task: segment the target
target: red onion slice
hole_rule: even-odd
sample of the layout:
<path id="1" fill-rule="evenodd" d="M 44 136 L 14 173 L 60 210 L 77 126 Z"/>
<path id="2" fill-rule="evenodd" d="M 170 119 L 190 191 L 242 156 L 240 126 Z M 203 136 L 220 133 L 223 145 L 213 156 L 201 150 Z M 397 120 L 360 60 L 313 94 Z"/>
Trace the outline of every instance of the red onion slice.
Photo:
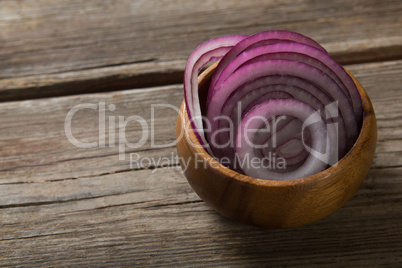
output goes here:
<path id="1" fill-rule="evenodd" d="M 298 165 L 302 163 L 306 159 L 309 154 L 307 150 L 304 150 L 303 142 L 299 139 L 291 139 L 284 144 L 278 147 L 275 151 L 278 156 L 286 159 L 286 163 L 287 167 Z"/>
<path id="2" fill-rule="evenodd" d="M 214 155 L 219 158 L 226 157 L 232 160 L 234 153 L 234 144 L 230 145 L 225 141 L 234 139 L 230 135 L 229 131 L 221 131 L 224 129 L 232 130 L 235 134 L 237 132 L 238 124 L 241 118 L 247 110 L 251 110 L 254 106 L 266 100 L 263 96 L 268 97 L 271 92 L 275 92 L 282 91 L 286 93 L 295 98 L 309 104 L 317 110 L 323 109 L 324 106 L 314 95 L 303 89 L 292 85 L 281 85 L 266 83 L 268 86 L 257 88 L 253 88 L 253 85 L 258 86 L 268 81 L 271 82 L 279 82 L 282 80 L 275 77 L 268 77 L 254 81 L 241 89 L 237 90 L 235 94 L 230 97 L 225 103 L 220 116 L 228 116 L 230 120 L 225 120 L 217 121 L 218 125 L 217 128 L 221 130 L 217 135 L 213 136 L 211 140 L 209 140 L 211 145 L 226 143 L 227 146 L 222 146 L 222 148 L 214 148 Z M 341 134 L 340 140 L 343 141 L 341 150 L 344 150 L 345 134 Z M 304 80 L 298 79 L 291 79 L 291 77 L 287 77 L 289 81 L 301 82 Z M 233 124 L 231 128 L 227 125 L 228 121 L 233 122 Z M 344 133 L 343 121 L 341 121 L 341 131 Z M 240 93 L 244 94 L 241 98 L 237 98 Z M 279 125 L 287 121 L 278 121 Z M 304 86 L 302 82 L 298 85 Z M 328 97 L 328 103 L 332 103 L 331 102 Z M 211 128 L 215 128 L 214 124 Z"/>
<path id="3" fill-rule="evenodd" d="M 218 161 L 224 158 L 230 159 L 228 167 L 256 178 L 279 180 L 295 179 L 311 175 L 324 169 L 329 165 L 335 164 L 353 145 L 357 137 L 362 118 L 362 105 L 359 93 L 352 79 L 342 67 L 314 40 L 297 33 L 286 31 L 266 31 L 250 36 L 227 36 L 213 39 L 202 44 L 191 54 L 185 70 L 184 85 L 186 107 L 191 124 L 200 143 Z M 198 73 L 208 62 L 222 59 L 215 69 L 210 86 L 205 107 L 201 110 L 198 92 Z M 243 165 L 249 159 L 263 160 L 273 156 L 282 158 L 287 164 L 286 170 L 273 170 L 269 168 L 252 168 Z M 263 124 L 269 124 L 284 115 L 289 116 L 267 134 Z M 243 141 L 252 139 L 254 144 L 243 145 Z M 208 125 L 208 131 L 203 129 L 203 119 Z M 260 122 L 256 121 L 248 122 L 253 117 L 259 118 Z M 205 118 L 200 111 L 205 111 Z M 277 146 L 268 147 L 269 143 Z"/>
<path id="4" fill-rule="evenodd" d="M 199 72 L 205 65 L 214 60 L 218 60 L 224 56 L 230 49 L 240 41 L 248 36 L 242 35 L 234 35 L 232 36 L 226 36 L 212 39 L 200 45 L 190 56 L 187 62 L 184 75 L 184 94 L 188 116 L 195 133 L 201 144 L 201 145 L 206 146 L 207 144 L 205 140 L 203 128 L 200 103 L 199 104 L 198 85 L 197 77 Z"/>
<path id="5" fill-rule="evenodd" d="M 224 80 L 240 67 L 244 65 L 259 61 L 271 59 L 279 59 L 299 61 L 314 67 L 320 70 L 329 76 L 335 81 L 352 103 L 356 119 L 362 117 L 362 105 L 359 93 L 353 81 L 342 67 L 326 53 L 314 47 L 308 45 L 297 43 L 288 43 L 272 44 L 258 47 L 248 50 L 238 55 L 222 72 L 215 84 L 213 91 L 217 90 Z"/>
<path id="6" fill-rule="evenodd" d="M 216 132 L 212 132 L 209 142 L 212 146 L 214 151 L 214 156 L 218 158 L 227 157 L 229 165 L 234 162 L 234 138 L 231 134 L 237 132 L 238 124 L 241 118 L 255 106 L 267 100 L 272 99 L 280 99 L 293 98 L 293 96 L 286 91 L 282 89 L 281 85 L 271 85 L 265 94 L 259 94 L 258 90 L 251 93 L 258 92 L 254 99 L 253 94 L 246 96 L 249 98 L 244 98 L 244 100 L 240 100 L 237 104 L 243 104 L 231 113 L 222 112 L 220 117 L 227 118 L 226 120 L 221 120 L 217 121 L 219 126 L 218 127 L 220 131 Z M 230 106 L 228 104 L 225 108 Z"/>
<path id="7" fill-rule="evenodd" d="M 310 154 L 302 166 L 293 171 L 284 173 L 275 171 L 269 168 L 264 168 L 268 165 L 263 161 L 269 159 L 259 159 L 256 155 L 253 145 L 254 135 L 256 133 L 251 131 L 262 127 L 263 123 L 258 117 L 269 118 L 280 115 L 288 115 L 299 119 L 300 121 L 305 122 L 316 112 L 312 107 L 302 102 L 292 99 L 275 99 L 263 103 L 257 106 L 249 113 L 244 117 L 238 130 L 236 138 L 236 154 L 238 158 L 238 164 L 247 175 L 257 178 L 273 180 L 291 180 L 301 178 L 312 175 L 325 169 L 327 165 L 329 154 L 322 154 L 318 159 L 315 154 Z M 327 145 L 327 131 L 325 123 L 321 120 L 309 125 L 310 132 L 312 136 L 312 147 L 315 152 L 325 152 Z M 255 166 L 260 162 L 260 166 Z"/>
<path id="8" fill-rule="evenodd" d="M 353 113 L 353 109 L 347 98 L 343 92 L 331 78 L 327 75 L 315 68 L 299 62 L 284 60 L 270 60 L 268 61 L 261 61 L 244 66 L 231 75 L 214 94 L 210 106 L 207 111 L 207 117 L 211 125 L 212 133 L 218 128 L 218 120 L 215 120 L 221 113 L 223 109 L 223 105 L 230 95 L 241 86 L 252 80 L 269 75 L 291 75 L 299 77 L 316 85 L 338 102 L 341 109 L 341 115 L 345 124 L 345 129 L 348 129 L 347 135 L 347 141 L 353 141 L 356 139 L 358 132 L 358 127 L 354 116 L 349 116 Z M 209 134 L 208 139 L 212 138 Z"/>
<path id="9" fill-rule="evenodd" d="M 249 103 L 248 104 L 244 103 L 244 106 L 246 106 L 242 112 L 241 114 L 242 116 L 240 117 L 244 117 L 245 113 L 246 114 L 256 106 L 261 103 L 266 101 L 270 99 L 281 99 L 294 98 L 293 95 L 292 95 L 286 91 L 277 91 L 273 90 L 261 95 L 257 98 L 256 98 Z M 234 121 L 232 122 L 236 122 L 238 121 Z"/>
<path id="10" fill-rule="evenodd" d="M 272 90 L 280 90 L 292 94 L 295 99 L 305 102 L 317 110 L 322 110 L 326 107 L 330 108 L 334 101 L 316 87 L 297 77 L 287 76 L 280 77 L 276 76 L 268 76 L 253 81 L 244 85 L 236 90 L 226 101 L 223 106 L 224 107 L 221 113 L 222 116 L 229 116 L 229 117 L 233 123 L 233 129 L 236 134 L 238 124 L 241 117 L 239 115 L 244 113 L 242 108 L 249 103 L 254 101 L 257 103 L 261 102 L 259 97 Z M 342 157 L 347 151 L 347 144 L 346 131 L 343 119 L 339 116 L 337 125 L 330 124 L 329 131 L 332 140 L 338 140 L 338 147 L 339 157 Z M 227 146 L 226 148 L 220 149 L 223 151 L 215 150 L 215 155 L 218 157 L 226 156 L 234 154 L 233 147 Z M 222 131 L 216 138 L 218 144 L 228 139 L 229 134 Z M 338 107 L 332 107 L 335 109 L 328 109 L 326 110 L 332 114 L 329 114 L 328 118 L 334 118 L 338 117 Z M 219 120 L 218 125 L 219 129 L 227 127 L 226 121 L 220 122 Z M 276 84 L 274 83 L 287 83 L 286 85 Z"/>
<path id="11" fill-rule="evenodd" d="M 298 165 L 304 161 L 307 157 L 309 153 L 303 146 L 302 136 L 302 122 L 296 119 L 291 117 L 284 118 L 291 121 L 285 125 L 281 127 L 275 132 L 271 135 L 267 135 L 264 143 L 272 146 L 267 146 L 255 152 L 258 157 L 265 157 L 270 155 L 274 153 L 279 156 L 285 159 L 287 168 L 290 166 Z M 304 135 L 304 139 L 308 142 L 309 146 L 311 145 L 311 138 L 310 133 L 311 132 L 307 131 L 307 135 Z"/>
<path id="12" fill-rule="evenodd" d="M 238 117 L 240 106 L 244 107 L 254 99 L 270 91 L 270 89 L 283 90 L 293 95 L 295 99 L 301 100 L 318 110 L 322 109 L 323 107 L 330 106 L 335 100 L 329 97 L 318 88 L 302 79 L 295 77 L 286 75 L 284 76 L 269 76 L 257 79 L 244 85 L 236 90 L 225 102 L 223 105 L 222 115 L 228 115 L 234 121 L 234 130 L 237 131 L 237 122 L 241 119 Z M 339 148 L 340 156 L 346 153 L 346 132 L 344 123 L 342 118 L 339 118 Z M 331 117 L 335 117 L 338 115 L 338 111 L 336 111 Z M 283 88 L 276 88 L 279 84 Z M 222 126 L 218 125 L 218 129 Z M 218 142 L 220 137 L 218 135 Z"/>
<path id="13" fill-rule="evenodd" d="M 210 91 L 208 95 L 206 106 L 208 108 L 210 102 L 212 97 L 216 82 L 227 65 L 241 53 L 246 50 L 254 48 L 257 46 L 261 46 L 275 42 L 294 42 L 309 45 L 321 50 L 326 53 L 327 53 L 325 49 L 314 40 L 301 34 L 289 31 L 283 30 L 274 30 L 270 31 L 266 31 L 254 34 L 248 37 L 241 41 L 223 57 L 221 61 L 215 70 L 211 83 L 210 87 Z"/>

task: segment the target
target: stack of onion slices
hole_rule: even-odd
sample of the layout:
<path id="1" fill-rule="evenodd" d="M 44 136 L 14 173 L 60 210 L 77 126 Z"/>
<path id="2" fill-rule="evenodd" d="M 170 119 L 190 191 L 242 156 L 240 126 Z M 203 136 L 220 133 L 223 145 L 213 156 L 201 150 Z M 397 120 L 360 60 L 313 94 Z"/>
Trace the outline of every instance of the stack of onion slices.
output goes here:
<path id="1" fill-rule="evenodd" d="M 303 35 L 288 31 L 277 30 L 261 32 L 250 36 L 236 35 L 215 38 L 200 45 L 190 56 L 185 69 L 184 82 L 185 103 L 191 125 L 201 145 L 218 161 L 230 168 L 251 177 L 273 180 L 292 180 L 312 175 L 321 171 L 334 164 L 348 152 L 356 140 L 359 133 L 362 119 L 362 105 L 360 96 L 352 79 L 339 63 L 330 57 L 324 48 L 313 40 Z M 220 60 L 213 74 L 203 115 L 198 91 L 198 74 L 209 62 Z"/>

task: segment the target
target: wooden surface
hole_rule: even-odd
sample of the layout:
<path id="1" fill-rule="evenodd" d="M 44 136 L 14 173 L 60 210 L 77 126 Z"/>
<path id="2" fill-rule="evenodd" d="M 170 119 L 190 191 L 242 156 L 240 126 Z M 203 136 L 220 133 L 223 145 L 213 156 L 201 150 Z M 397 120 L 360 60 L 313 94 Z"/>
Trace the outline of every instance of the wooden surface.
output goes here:
<path id="1" fill-rule="evenodd" d="M 73 1 L 19 1 L 0 1 L 0 266 L 109 266 L 113 265 L 162 266 L 265 266 L 400 267 L 402 263 L 402 41 L 401 1 L 301 1 L 291 0 L 269 1 Z M 105 135 L 106 147 L 81 150 L 70 143 L 65 134 L 64 123 L 68 111 L 78 104 L 115 104 L 115 111 L 106 110 L 106 117 L 141 115 L 149 125 L 154 121 L 155 141 L 159 145 L 172 143 L 175 138 L 175 125 L 177 114 L 173 109 L 155 108 L 155 121 L 151 120 L 151 104 L 169 104 L 179 107 L 183 97 L 181 81 L 186 58 L 197 45 L 212 37 L 228 34 L 252 33 L 263 30 L 281 28 L 300 32 L 315 38 L 360 81 L 372 100 L 378 120 L 378 145 L 374 163 L 367 178 L 355 196 L 341 210 L 318 222 L 301 228 L 278 230 L 265 230 L 236 223 L 221 216 L 208 207 L 191 189 L 178 166 L 174 144 L 162 149 L 153 147 L 149 139 L 141 148 L 127 148 L 124 160 L 120 160 L 118 147 L 109 147 L 109 131 Z M 98 110 L 84 109 L 74 116 L 72 131 L 77 139 L 87 142 L 99 141 Z M 127 126 L 127 139 L 136 143 L 142 134 L 139 124 L 132 123 Z M 149 166 L 130 166 L 129 153 L 157 161 Z"/>
<path id="2" fill-rule="evenodd" d="M 118 4 L 112 0 L 58 0 L 54 1 L 44 0 L 34 2 L 27 0 L 2 0 L 0 7 L 0 100 L 14 100 L 18 99 L 115 90 L 129 88 L 162 85 L 168 83 L 181 83 L 183 67 L 188 56 L 199 44 L 213 37 L 230 34 L 250 34 L 269 29 L 289 29 L 308 35 L 319 42 L 330 51 L 333 56 L 343 64 L 386 60 L 402 58 L 402 31 L 401 22 L 402 2 L 398 0 L 387 1 L 371 0 L 358 0 L 354 1 L 338 0 L 323 4 L 322 1 L 293 0 L 269 1 L 221 1 L 209 0 L 205 1 L 135 0 L 119 0 Z"/>

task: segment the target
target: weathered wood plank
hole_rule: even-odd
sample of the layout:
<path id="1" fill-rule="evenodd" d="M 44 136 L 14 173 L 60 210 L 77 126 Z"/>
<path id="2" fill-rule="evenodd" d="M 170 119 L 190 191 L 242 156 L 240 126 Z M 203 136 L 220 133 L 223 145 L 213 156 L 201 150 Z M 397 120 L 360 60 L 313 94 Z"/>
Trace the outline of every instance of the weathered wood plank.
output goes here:
<path id="1" fill-rule="evenodd" d="M 120 66 L 102 67 L 84 70 L 63 72 L 62 73 L 38 75 L 14 78 L 0 79 L 0 102 L 4 101 L 61 96 L 85 93 L 104 92 L 120 90 L 130 88 L 140 88 L 181 83 L 183 79 L 184 71 L 186 60 L 171 60 L 167 61 L 152 61 L 143 63 L 125 64 Z"/>
<path id="2" fill-rule="evenodd" d="M 165 104 L 179 107 L 183 97 L 181 84 L 150 89 L 121 91 L 110 93 L 95 94 L 7 103 L 0 104 L 0 124 L 2 128 L 0 134 L 0 183 L 15 183 L 29 181 L 33 182 L 83 177 L 128 170 L 148 165 L 147 159 L 162 161 L 169 157 L 169 165 L 177 165 L 176 150 L 173 143 L 175 139 L 175 124 L 177 112 L 170 107 L 155 107 L 154 122 L 151 118 L 153 105 Z M 347 67 L 361 81 L 372 98 L 378 119 L 379 133 L 379 142 L 374 167 L 381 168 L 392 166 L 402 166 L 402 143 L 401 139 L 402 119 L 402 93 L 400 89 L 402 69 L 402 60 L 393 62 L 353 65 Z M 114 117 L 117 124 L 119 115 L 127 118 L 133 115 L 140 115 L 147 123 L 150 138 L 152 121 L 154 125 L 154 139 L 157 144 L 172 144 L 166 148 L 153 148 L 150 139 L 140 148 L 126 148 L 124 160 L 119 160 L 118 135 L 119 131 L 116 124 L 114 148 L 109 143 L 109 116 Z M 76 113 L 72 120 L 72 133 L 76 139 L 85 142 L 99 142 L 99 104 L 105 102 L 105 148 L 83 149 L 77 148 L 67 139 L 64 126 L 67 113 L 75 106 L 84 103 L 96 105 L 98 110 L 85 109 Z M 127 125 L 127 139 L 133 143 L 138 142 L 142 136 L 142 127 L 134 122 Z M 130 164 L 130 153 L 138 153 L 144 161 L 138 164 L 134 161 Z M 116 110 L 111 112 L 108 108 L 110 104 L 115 105 Z M 137 155 L 132 155 L 135 161 Z"/>
<path id="3" fill-rule="evenodd" d="M 344 207 L 329 217 L 309 226 L 286 230 L 265 230 L 242 225 L 223 218 L 203 203 L 190 188 L 176 163 L 174 145 L 164 149 L 153 149 L 149 140 L 140 149 L 127 149 L 126 153 L 138 153 L 142 158 L 159 159 L 166 156 L 167 162 L 146 169 L 130 167 L 128 156 L 123 162 L 118 159 L 119 150 L 115 147 L 80 149 L 71 144 L 65 136 L 64 121 L 69 110 L 76 105 L 85 103 L 97 105 L 97 110 L 86 109 L 78 112 L 73 118 L 73 135 L 82 142 L 99 141 L 99 103 L 105 102 L 106 118 L 122 116 L 140 115 L 151 126 L 151 104 L 168 104 L 178 107 L 182 99 L 182 85 L 176 85 L 154 88 L 4 103 L 0 105 L 0 266 L 95 265 L 125 264 L 130 265 L 237 266 L 286 265 L 293 266 L 320 265 L 343 266 L 396 266 L 402 262 L 402 209 L 400 205 L 402 198 L 402 114 L 400 85 L 402 77 L 402 60 L 388 62 L 346 66 L 362 83 L 370 95 L 377 113 L 379 129 L 378 151 L 371 172 L 354 198 Z M 166 144 L 173 142 L 176 113 L 173 109 L 156 109 L 154 120 L 157 144 Z M 134 143 L 140 139 L 141 129 L 139 124 L 127 124 L 127 139 Z M 110 132 L 105 132 L 105 143 L 109 145 Z M 115 104 L 115 111 L 108 110 L 110 104 Z"/>
<path id="4" fill-rule="evenodd" d="M 182 101 L 183 95 L 182 86 L 176 85 L 151 89 L 126 91 L 110 93 L 18 102 L 0 104 L 5 109 L 1 109 L 0 125 L 4 126 L 0 135 L 0 183 L 14 183 L 22 181 L 44 181 L 89 176 L 140 168 L 148 163 L 141 165 L 133 163 L 130 167 L 130 153 L 139 153 L 145 159 L 173 158 L 176 151 L 175 146 L 175 122 L 178 112 L 171 107 L 179 107 Z M 82 142 L 100 142 L 99 118 L 103 115 L 99 113 L 99 107 L 105 102 L 105 145 L 90 149 L 82 149 L 74 145 L 68 140 L 65 130 L 65 120 L 68 112 L 74 107 L 81 104 L 90 104 L 96 106 L 96 110 L 90 109 L 84 109 L 77 112 L 72 119 L 71 130 L 75 139 Z M 125 133 L 128 141 L 135 144 L 140 141 L 144 131 L 148 131 L 148 141 L 138 148 L 130 148 L 124 145 L 124 151 L 119 148 L 119 133 Z M 119 116 L 125 119 L 131 116 L 140 116 L 148 125 L 143 127 L 138 123 L 134 122 L 128 124 L 125 131 L 119 125 Z M 113 132 L 109 131 L 110 117 L 115 118 L 114 133 L 115 131 L 114 145 L 110 142 L 109 136 Z M 153 141 L 157 146 L 169 145 L 165 148 L 151 148 Z M 115 111 L 109 111 L 109 105 L 115 105 Z M 170 107 L 152 107 L 160 104 L 172 106 Z M 124 156 L 125 160 L 119 160 L 119 152 Z M 152 110 L 154 115 L 152 120 Z M 172 164 L 177 165 L 176 161 Z"/>
<path id="5" fill-rule="evenodd" d="M 385 171 L 373 170 L 355 197 L 343 208 L 327 218 L 309 226 L 286 230 L 265 230 L 247 226 L 230 221 L 214 212 L 195 195 L 177 168 L 164 168 L 152 174 L 150 170 L 122 173 L 69 181 L 55 182 L 41 185 L 25 184 L 13 187 L 20 190 L 19 197 L 37 201 L 21 207 L 2 208 L 0 215 L 0 265 L 56 265 L 135 265 L 227 266 L 283 265 L 296 266 L 319 265 L 363 267 L 369 265 L 394 266 L 402 262 L 402 235 L 401 231 L 402 211 L 400 207 L 402 183 L 400 179 L 401 169 L 390 168 Z M 39 200 L 50 199 L 57 196 L 60 202 L 48 203 Z"/>
<path id="6" fill-rule="evenodd" d="M 402 30 L 400 18 L 402 3 L 398 1 L 381 2 L 374 0 L 348 1 L 344 0 L 330 1 L 249 1 L 169 1 L 165 0 L 151 1 L 103 1 L 99 0 L 81 1 L 62 0 L 54 1 L 43 0 L 39 1 L 0 1 L 0 100 L 24 99 L 28 98 L 65 95 L 85 92 L 106 91 L 131 88 L 141 86 L 154 86 L 169 83 L 180 83 L 185 61 L 193 49 L 202 42 L 213 37 L 231 34 L 249 34 L 268 29 L 288 29 L 303 33 L 319 41 L 343 64 L 350 63 L 397 59 L 402 58 Z"/>

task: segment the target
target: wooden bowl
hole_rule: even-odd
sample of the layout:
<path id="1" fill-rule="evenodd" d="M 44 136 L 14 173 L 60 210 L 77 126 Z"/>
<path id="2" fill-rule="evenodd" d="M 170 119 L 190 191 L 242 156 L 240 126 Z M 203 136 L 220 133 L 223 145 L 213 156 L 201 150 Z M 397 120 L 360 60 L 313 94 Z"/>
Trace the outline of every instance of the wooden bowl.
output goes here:
<path id="1" fill-rule="evenodd" d="M 300 226 L 314 222 L 331 214 L 344 205 L 355 193 L 367 175 L 374 157 L 377 139 L 377 128 L 374 110 L 371 102 L 367 94 L 359 82 L 351 75 L 359 91 L 363 104 L 363 121 L 360 133 L 357 140 L 351 150 L 335 165 L 321 172 L 311 176 L 291 181 L 275 181 L 258 179 L 238 173 L 222 165 L 212 158 L 200 145 L 189 123 L 184 101 L 181 107 L 177 122 L 176 133 L 178 140 L 177 148 L 180 160 L 185 176 L 193 189 L 207 204 L 226 217 L 248 224 L 269 228 L 280 228 Z M 200 99 L 202 103 L 205 101 L 212 74 L 216 65 L 209 68 L 200 75 L 199 80 Z"/>

